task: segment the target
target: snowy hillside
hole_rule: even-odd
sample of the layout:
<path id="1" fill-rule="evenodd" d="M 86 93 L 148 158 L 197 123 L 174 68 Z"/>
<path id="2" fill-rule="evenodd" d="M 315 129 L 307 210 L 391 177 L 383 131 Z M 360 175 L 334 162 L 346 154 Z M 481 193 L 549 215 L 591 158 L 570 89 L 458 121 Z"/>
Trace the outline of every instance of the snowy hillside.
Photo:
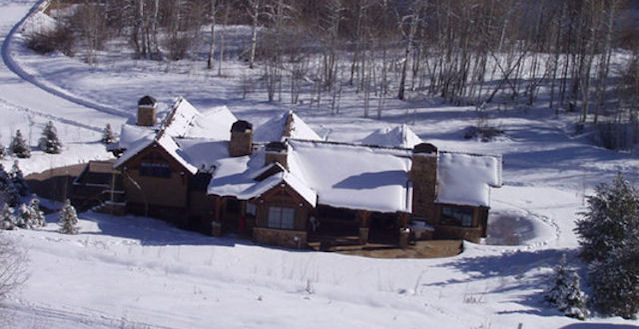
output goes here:
<path id="1" fill-rule="evenodd" d="M 631 328 L 639 326 L 639 321 L 595 316 L 585 322 L 567 318 L 543 303 L 541 295 L 551 270 L 564 253 L 575 263 L 577 242 L 573 231 L 576 213 L 583 210 L 585 196 L 600 182 L 609 181 L 619 170 L 635 183 L 639 183 L 639 162 L 636 154 L 614 152 L 592 145 L 588 136 L 566 134 L 575 119 L 569 114 L 556 118 L 554 112 L 543 108 L 514 109 L 492 113 L 489 120 L 505 131 L 505 136 L 488 143 L 463 138 L 465 128 L 475 124 L 479 117 L 473 108 L 448 105 L 437 99 L 389 100 L 381 120 L 362 118 L 361 95 L 349 92 L 343 94 L 341 113 L 333 115 L 325 108 L 267 102 L 262 91 L 241 98 L 241 76 L 261 74 L 234 60 L 224 63 L 230 77 L 219 76 L 202 68 L 206 64 L 192 60 L 176 62 L 135 61 L 125 54 L 117 58 L 102 57 L 94 67 L 64 54 L 37 55 L 26 48 L 21 23 L 36 1 L 0 0 L 0 39 L 3 43 L 0 67 L 0 143 L 6 146 L 19 128 L 34 147 L 33 157 L 18 161 L 26 174 L 94 159 L 112 158 L 98 141 L 106 123 L 117 129 L 134 115 L 137 98 L 149 94 L 166 106 L 180 95 L 202 110 L 226 105 L 237 118 L 260 124 L 293 110 L 323 138 L 336 141 L 415 144 L 419 138 L 444 150 L 503 155 L 503 187 L 490 192 L 491 216 L 486 244 L 464 243 L 464 252 L 456 257 L 437 259 L 375 259 L 318 252 L 295 251 L 261 246 L 231 237 L 216 238 L 179 230 L 155 219 L 109 216 L 90 212 L 80 214 L 80 235 L 70 236 L 57 233 L 56 214 L 48 216 L 49 225 L 41 230 L 2 231 L 29 254 L 29 280 L 0 304 L 0 315 L 8 318 L 7 328 L 433 328 L 516 328 L 521 323 L 524 328 Z M 64 147 L 60 155 L 46 154 L 34 148 L 46 121 L 54 122 Z M 248 27 L 229 26 L 230 35 L 248 33 Z M 0 162 L 7 168 L 17 159 L 6 157 Z"/>

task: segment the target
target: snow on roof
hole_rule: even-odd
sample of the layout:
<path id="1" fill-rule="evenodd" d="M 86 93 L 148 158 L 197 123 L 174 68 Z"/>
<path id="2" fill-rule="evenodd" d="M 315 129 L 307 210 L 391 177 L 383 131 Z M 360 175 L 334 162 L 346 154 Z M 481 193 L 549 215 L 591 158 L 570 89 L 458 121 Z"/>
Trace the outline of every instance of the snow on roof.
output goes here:
<path id="1" fill-rule="evenodd" d="M 254 131 L 254 141 L 264 142 L 279 141 L 287 137 L 292 138 L 310 140 L 322 140 L 322 138 L 314 131 L 297 115 L 293 112 L 289 111 L 278 117 L 274 117 L 258 127 Z M 287 124 L 289 133 L 288 137 L 286 133 Z"/>
<path id="2" fill-rule="evenodd" d="M 261 150 L 251 155 L 236 157 L 230 157 L 217 160 L 214 164 L 215 168 L 213 175 L 208 187 L 208 194 L 212 194 L 222 196 L 235 196 L 241 199 L 252 193 L 246 192 L 258 183 L 254 179 L 254 173 L 262 168 L 264 164 L 264 152 Z"/>
<path id="3" fill-rule="evenodd" d="M 207 138 L 221 140 L 228 140 L 230 136 L 229 132 L 232 125 L 238 119 L 230 112 L 226 106 L 221 106 L 210 109 L 202 113 L 195 108 L 183 97 L 179 97 L 174 104 L 172 110 L 162 126 L 164 133 L 174 137 Z"/>
<path id="4" fill-rule="evenodd" d="M 490 187 L 497 187 L 501 186 L 501 159 L 499 156 L 487 155 L 476 155 L 460 153 L 454 153 L 440 152 L 438 163 L 438 196 L 436 202 L 441 203 L 463 205 L 484 206 L 488 207 L 490 199 Z"/>
<path id="5" fill-rule="evenodd" d="M 381 148 L 334 143 L 294 140 L 289 140 L 290 148 L 288 158 L 289 169 L 293 175 L 299 178 L 309 188 L 317 192 L 318 198 L 318 203 L 337 207 L 385 212 L 394 212 L 398 211 L 411 212 L 408 206 L 407 193 L 408 173 L 410 169 L 410 151 L 397 149 Z"/>
<path id="6" fill-rule="evenodd" d="M 181 164 L 186 170 L 192 174 L 197 174 L 198 168 L 189 162 L 189 157 L 172 138 L 171 136 L 163 135 L 158 138 L 153 138 L 149 136 L 143 138 L 134 143 L 131 148 L 126 151 L 114 164 L 114 168 L 117 168 L 124 164 L 124 163 L 155 142 L 161 147 L 173 158 Z"/>
<path id="7" fill-rule="evenodd" d="M 155 134 L 155 132 L 147 127 L 143 127 L 139 126 L 124 124 L 126 125 L 122 125 L 118 143 L 118 148 L 123 149 L 129 149 L 138 141 L 144 138 L 150 138 L 152 139 Z"/>
<path id="8" fill-rule="evenodd" d="M 363 144 L 387 146 L 391 146 L 409 148 L 413 148 L 414 146 L 423 142 L 410 128 L 409 126 L 403 124 L 391 129 L 390 127 L 380 129 L 370 134 L 361 141 Z"/>
<path id="9" fill-rule="evenodd" d="M 197 139 L 178 139 L 176 141 L 183 153 L 184 159 L 194 166 L 205 172 L 212 172 L 215 167 L 216 162 L 221 159 L 229 157 L 228 148 L 228 141 L 221 141 Z"/>
<path id="10" fill-rule="evenodd" d="M 127 161 L 146 148 L 152 144 L 155 140 L 153 135 L 146 135 L 137 140 L 133 142 L 128 144 L 127 150 L 117 159 L 113 166 L 117 168 L 124 164 Z"/>
<path id="11" fill-rule="evenodd" d="M 259 196 L 277 186 L 280 184 L 285 183 L 289 185 L 294 190 L 306 201 L 313 207 L 316 207 L 317 193 L 306 185 L 298 178 L 288 172 L 284 171 L 272 175 L 261 181 L 251 186 L 247 189 L 236 195 L 240 199 L 247 200 Z"/>

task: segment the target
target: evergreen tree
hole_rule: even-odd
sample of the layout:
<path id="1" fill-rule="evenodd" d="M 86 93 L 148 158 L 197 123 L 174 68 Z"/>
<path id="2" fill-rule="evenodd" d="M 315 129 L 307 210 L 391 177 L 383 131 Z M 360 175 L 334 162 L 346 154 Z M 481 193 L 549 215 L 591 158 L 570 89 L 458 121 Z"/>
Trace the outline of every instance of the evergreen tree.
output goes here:
<path id="1" fill-rule="evenodd" d="M 596 307 L 604 314 L 621 316 L 627 319 L 635 318 L 639 310 L 639 245 L 635 244 L 634 246 L 629 245 L 619 249 L 615 249 L 606 260 L 592 262 L 590 268 L 589 277 L 590 283 L 593 289 L 593 300 Z"/>
<path id="2" fill-rule="evenodd" d="M 34 227 L 42 227 L 46 226 L 46 222 L 45 218 L 44 213 L 40 208 L 39 206 L 40 202 L 35 196 L 30 202 L 28 207 L 32 210 L 31 211 L 33 218 L 33 223 Z"/>
<path id="3" fill-rule="evenodd" d="M 28 195 L 30 191 L 23 174 L 21 170 L 18 165 L 18 161 L 15 161 L 9 174 L 11 180 L 13 184 L 19 195 L 24 197 Z"/>
<path id="4" fill-rule="evenodd" d="M 115 142 L 116 140 L 115 136 L 110 125 L 111 124 L 107 124 L 103 131 L 103 132 L 101 140 L 102 143 L 107 145 Z"/>
<path id="5" fill-rule="evenodd" d="M 42 132 L 42 135 L 39 141 L 38 145 L 41 150 L 47 153 L 53 154 L 57 154 L 61 152 L 62 145 L 58 138 L 56 129 L 50 120 L 45 126 Z"/>
<path id="6" fill-rule="evenodd" d="M 15 228 L 15 224 L 16 220 L 14 214 L 13 215 L 13 210 L 7 203 L 3 203 L 3 205 L 1 209 L 0 210 L 0 229 L 8 230 L 12 230 Z"/>
<path id="7" fill-rule="evenodd" d="M 19 158 L 30 158 L 31 154 L 30 148 L 27 144 L 22 135 L 20 130 L 17 130 L 15 135 L 12 140 L 9 147 L 11 152 Z"/>
<path id="8" fill-rule="evenodd" d="M 0 141 L 0 159 L 4 158 L 4 157 L 6 154 L 6 149 L 4 144 Z"/>
<path id="9" fill-rule="evenodd" d="M 593 290 L 593 302 L 602 313 L 610 315 L 619 315 L 625 318 L 633 318 L 639 310 L 639 194 L 620 173 L 610 185 L 601 183 L 596 189 L 596 195 L 588 198 L 589 206 L 582 219 L 577 221 L 576 231 L 579 235 L 582 248 L 581 256 L 589 263 L 589 282 Z"/>
<path id="10" fill-rule="evenodd" d="M 0 202 L 6 202 L 9 206 L 13 207 L 18 205 L 20 198 L 20 196 L 12 181 L 10 176 L 4 169 L 3 165 L 0 163 Z"/>
<path id="11" fill-rule="evenodd" d="M 576 232 L 580 237 L 579 242 L 581 246 L 581 256 L 587 263 L 596 260 L 601 261 L 605 260 L 613 249 L 621 248 L 625 243 L 626 232 L 639 225 L 639 192 L 619 173 L 610 185 L 605 183 L 596 186 L 596 194 L 588 197 L 588 209 L 577 222 Z"/>
<path id="12" fill-rule="evenodd" d="M 555 269 L 553 283 L 549 290 L 546 291 L 544 298 L 547 302 L 554 306 L 565 315 L 569 317 L 573 317 L 582 320 L 589 316 L 589 312 L 586 307 L 586 302 L 587 298 L 585 293 L 580 288 L 580 279 L 577 273 L 566 268 L 566 258 L 564 254 L 560 263 Z"/>
<path id="13" fill-rule="evenodd" d="M 62 209 L 59 214 L 59 218 L 60 232 L 66 234 L 78 234 L 78 229 L 77 225 L 78 223 L 78 219 L 77 214 L 75 208 L 71 204 L 69 199 L 67 199 Z"/>

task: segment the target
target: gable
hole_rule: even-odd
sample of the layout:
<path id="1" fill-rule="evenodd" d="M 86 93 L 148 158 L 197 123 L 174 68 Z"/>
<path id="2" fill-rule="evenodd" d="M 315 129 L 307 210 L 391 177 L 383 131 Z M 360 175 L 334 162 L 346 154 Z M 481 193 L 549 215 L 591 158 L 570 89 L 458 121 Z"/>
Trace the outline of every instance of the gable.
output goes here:
<path id="1" fill-rule="evenodd" d="M 162 164 L 168 164 L 173 172 L 178 172 L 182 171 L 186 173 L 192 173 L 189 169 L 184 166 L 163 148 L 157 141 L 153 141 L 152 143 L 125 161 L 113 167 L 119 168 L 121 167 L 139 170 L 141 163 L 144 162 Z"/>

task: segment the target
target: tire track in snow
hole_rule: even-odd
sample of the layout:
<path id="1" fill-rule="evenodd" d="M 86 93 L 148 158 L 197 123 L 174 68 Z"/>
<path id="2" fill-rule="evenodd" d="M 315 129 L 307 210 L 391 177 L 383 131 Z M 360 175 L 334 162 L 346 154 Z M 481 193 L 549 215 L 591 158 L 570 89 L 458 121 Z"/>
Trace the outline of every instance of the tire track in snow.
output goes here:
<path id="1" fill-rule="evenodd" d="M 29 114 L 38 116 L 46 118 L 52 121 L 55 121 L 74 126 L 102 133 L 103 129 L 98 127 L 93 126 L 72 120 L 63 118 L 58 116 L 33 110 L 26 107 L 11 103 L 5 100 L 0 98 L 0 105 L 4 105 L 5 109 L 14 110 L 20 112 L 24 112 Z"/>
<path id="2" fill-rule="evenodd" d="M 6 67 L 15 74 L 24 80 L 45 91 L 54 96 L 61 98 L 78 105 L 94 110 L 108 114 L 126 118 L 131 117 L 131 114 L 125 111 L 119 110 L 95 103 L 88 100 L 77 97 L 65 91 L 48 85 L 38 80 L 32 75 L 23 70 L 15 60 L 11 57 L 11 45 L 15 34 L 29 17 L 39 10 L 48 0 L 39 0 L 19 22 L 13 26 L 6 36 L 4 41 L 0 49 L 0 55 Z"/>
<path id="3" fill-rule="evenodd" d="M 73 311 L 42 305 L 28 304 L 16 299 L 15 303 L 8 303 L 0 304 L 0 310 L 4 309 L 8 313 L 13 313 L 19 315 L 12 317 L 28 322 L 30 317 L 35 321 L 34 327 L 39 328 L 38 324 L 51 325 L 51 321 L 59 321 L 61 325 L 70 324 L 82 324 L 90 328 L 135 328 L 158 329 L 175 329 L 172 327 L 162 326 L 148 323 L 129 320 L 123 317 L 114 317 L 96 310 L 82 308 L 75 308 L 86 312 L 78 311 Z"/>

